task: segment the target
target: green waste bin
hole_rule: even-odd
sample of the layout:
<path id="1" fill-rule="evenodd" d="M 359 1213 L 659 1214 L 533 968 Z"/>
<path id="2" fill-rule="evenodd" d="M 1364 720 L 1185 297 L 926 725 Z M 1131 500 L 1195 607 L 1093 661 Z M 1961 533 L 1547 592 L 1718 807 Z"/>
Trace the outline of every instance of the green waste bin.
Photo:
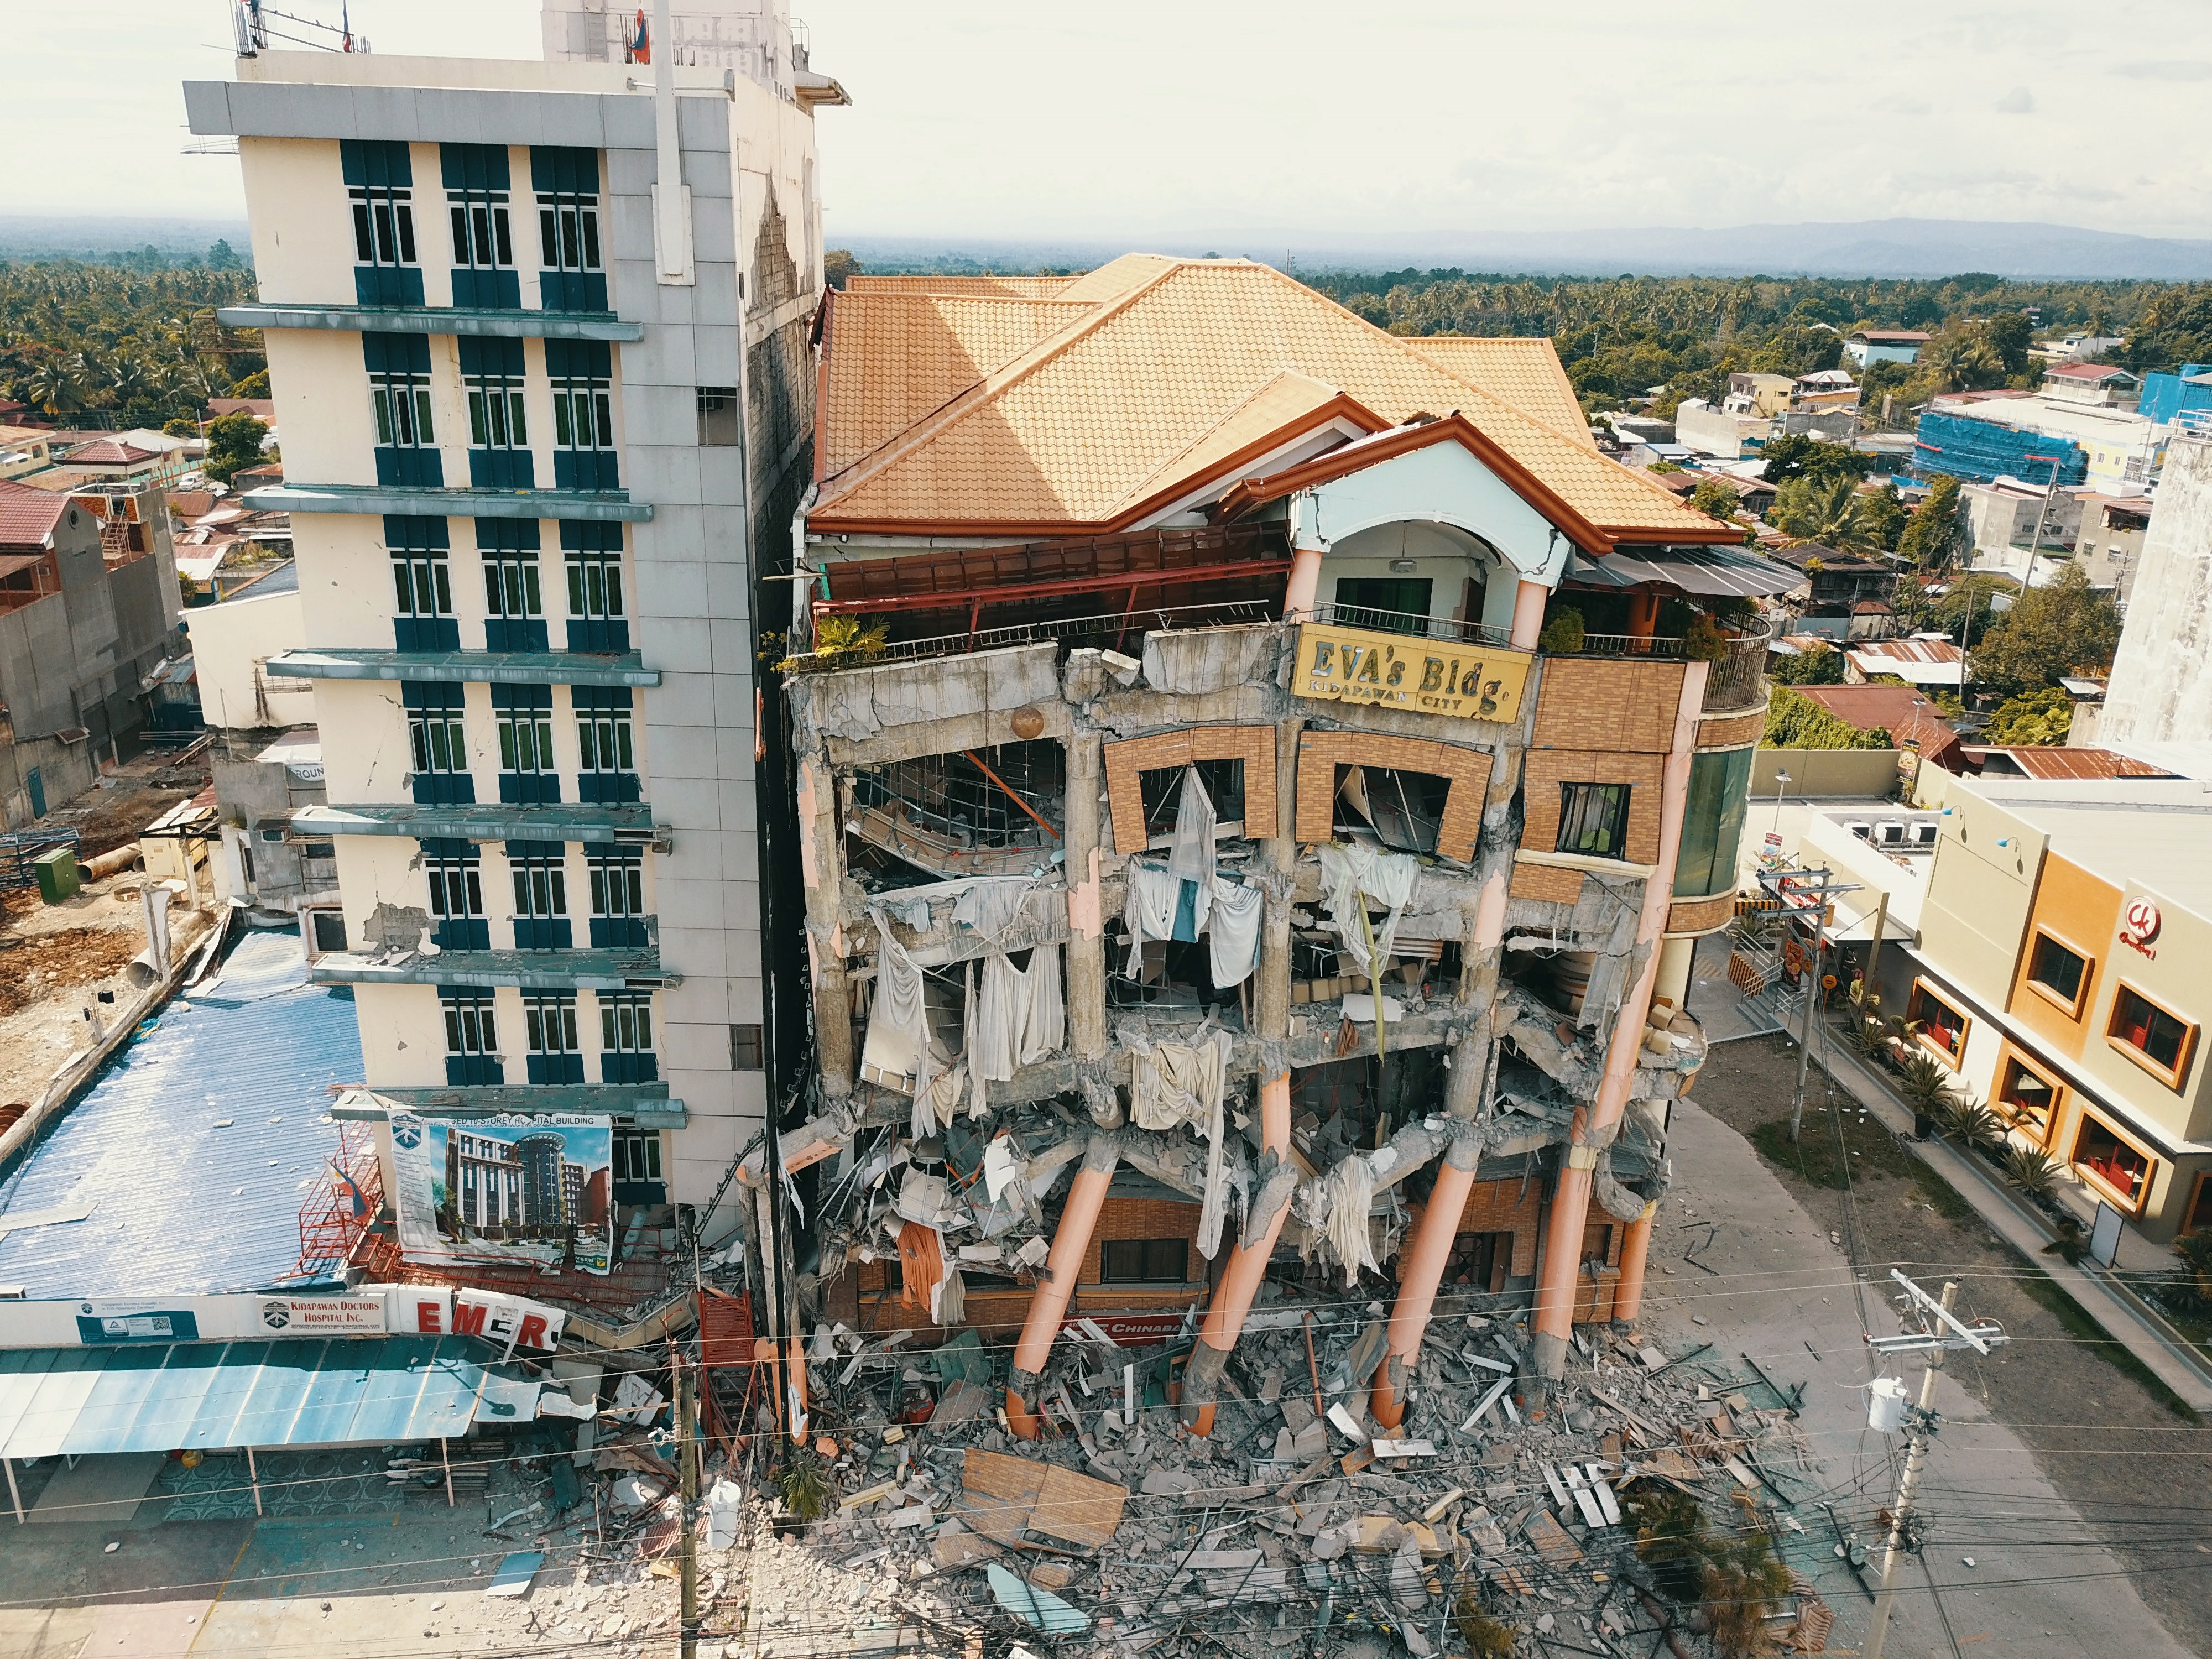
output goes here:
<path id="1" fill-rule="evenodd" d="M 80 874 L 74 848 L 59 847 L 40 854 L 33 860 L 36 881 L 44 902 L 50 905 L 58 903 L 76 895 L 81 887 Z"/>

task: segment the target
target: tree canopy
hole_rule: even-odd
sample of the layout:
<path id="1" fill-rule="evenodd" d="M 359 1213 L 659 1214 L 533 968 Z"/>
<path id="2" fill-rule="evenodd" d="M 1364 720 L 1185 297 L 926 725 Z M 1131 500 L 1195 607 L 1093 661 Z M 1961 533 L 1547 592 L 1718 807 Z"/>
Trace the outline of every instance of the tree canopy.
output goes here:
<path id="1" fill-rule="evenodd" d="M 1924 568 L 1938 568 L 1949 565 L 1963 549 L 1966 538 L 1960 479 L 1941 473 L 1931 479 L 1928 494 L 1911 514 L 1894 546 L 1900 556 Z"/>
<path id="2" fill-rule="evenodd" d="M 2005 746 L 2056 745 L 2067 742 L 2075 710 L 2071 696 L 2062 688 L 2050 687 L 2018 695 L 2005 701 L 1993 712 L 1982 736 L 1990 744 Z"/>
<path id="3" fill-rule="evenodd" d="M 0 393 L 38 408 L 57 420 L 122 428 L 198 417 L 210 398 L 233 395 L 234 383 L 266 368 L 259 333 L 226 328 L 216 321 L 216 307 L 243 303 L 254 297 L 253 275 L 234 265 L 230 268 L 188 267 L 144 270 L 74 262 L 20 264 L 0 261 Z"/>
<path id="4" fill-rule="evenodd" d="M 2048 586 L 2025 590 L 2008 611 L 1996 617 L 1970 652 L 1971 673 L 1975 683 L 2014 695 L 2055 687 L 2062 676 L 2074 672 L 2101 673 L 2109 668 L 2118 641 L 2122 620 L 2111 596 L 2093 591 L 2083 567 L 2070 561 Z"/>
<path id="5" fill-rule="evenodd" d="M 1761 746 L 1778 749 L 1859 750 L 1890 749 L 1896 746 L 1886 728 L 1861 729 L 1831 714 L 1810 700 L 1783 686 L 1776 686 L 1772 691 Z"/>
<path id="6" fill-rule="evenodd" d="M 1767 515 L 1768 522 L 1793 538 L 1836 549 L 1860 552 L 1887 550 L 1904 522 L 1905 513 L 1893 484 L 1876 491 L 1863 491 L 1850 475 L 1804 473 L 1784 482 Z"/>
<path id="7" fill-rule="evenodd" d="M 1799 477 L 1861 479 L 1869 475 L 1875 464 L 1875 457 L 1846 444 L 1834 443 L 1804 434 L 1791 434 L 1770 441 L 1763 453 L 1767 459 L 1763 476 L 1766 482 L 1781 484 Z"/>

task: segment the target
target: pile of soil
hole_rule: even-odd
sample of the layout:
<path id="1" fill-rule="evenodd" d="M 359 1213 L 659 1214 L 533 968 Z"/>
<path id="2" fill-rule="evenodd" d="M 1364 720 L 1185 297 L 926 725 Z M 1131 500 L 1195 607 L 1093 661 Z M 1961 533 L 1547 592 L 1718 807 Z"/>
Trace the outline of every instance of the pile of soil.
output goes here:
<path id="1" fill-rule="evenodd" d="M 143 934 L 131 929 L 88 927 L 27 937 L 11 948 L 0 949 L 0 1018 L 13 1014 L 47 997 L 56 989 L 94 984 L 116 976 L 143 947 Z"/>

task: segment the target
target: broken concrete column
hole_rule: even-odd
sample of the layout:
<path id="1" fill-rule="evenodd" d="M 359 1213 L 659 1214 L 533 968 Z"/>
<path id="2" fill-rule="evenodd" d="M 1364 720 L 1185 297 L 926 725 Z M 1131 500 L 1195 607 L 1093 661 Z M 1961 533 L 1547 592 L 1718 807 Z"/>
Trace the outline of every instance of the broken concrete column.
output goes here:
<path id="1" fill-rule="evenodd" d="M 1480 1151 L 1480 1139 L 1468 1133 L 1449 1145 L 1416 1236 L 1405 1253 L 1385 1357 L 1373 1380 L 1371 1410 L 1382 1426 L 1395 1429 L 1403 1421 L 1405 1386 L 1414 1366 L 1471 1188 Z M 1454 1047 L 1446 1091 L 1447 1115 L 1455 1122 L 1472 1125 L 1480 1112 L 1492 1047 L 1493 1006 L 1502 955 L 1507 879 L 1504 869 L 1492 869 L 1473 908 L 1463 944 L 1463 967 L 1457 994 L 1460 1005 L 1478 1010 L 1475 1030 Z"/>
<path id="2" fill-rule="evenodd" d="M 1655 871 L 1646 882 L 1636 934 L 1637 957 L 1630 986 L 1615 1015 L 1595 1099 L 1576 1109 L 1572 1135 L 1557 1178 L 1544 1243 L 1544 1258 L 1531 1324 L 1534 1356 L 1539 1374 L 1548 1378 L 1563 1377 L 1571 1329 L 1576 1280 L 1597 1161 L 1614 1137 L 1627 1106 L 1658 972 L 1661 939 L 1671 901 L 1692 762 L 1709 665 L 1686 663 L 1669 752 L 1662 773 L 1660 847 Z"/>
<path id="3" fill-rule="evenodd" d="M 1243 1237 L 1223 1273 L 1184 1375 L 1179 1413 L 1185 1426 L 1198 1435 L 1211 1433 L 1220 1377 L 1253 1304 L 1289 1210 L 1297 1179 L 1296 1166 L 1289 1161 L 1291 1121 L 1290 1078 L 1287 1071 L 1262 1081 L 1261 1093 L 1262 1140 L 1260 1188 L 1248 1213 Z"/>
<path id="4" fill-rule="evenodd" d="M 1089 1138 L 1081 1168 L 1073 1181 L 1046 1264 L 1046 1279 L 1034 1290 L 1024 1326 L 1014 1352 L 1006 1402 L 1009 1428 L 1021 1438 L 1036 1438 L 1039 1425 L 1029 1402 L 1039 1397 L 1040 1377 L 1071 1298 L 1119 1159 L 1119 1139 L 1114 1133 L 1095 1133 Z"/>
<path id="5" fill-rule="evenodd" d="M 855 1071 L 851 1006 L 839 912 L 844 866 L 836 823 L 836 788 L 829 768 L 818 754 L 800 758 L 796 787 L 799 855 L 805 896 L 817 1066 L 825 1094 L 836 1099 L 850 1095 Z"/>
<path id="6" fill-rule="evenodd" d="M 1613 1318 L 1619 1323 L 1632 1323 L 1639 1317 L 1656 1204 L 1653 1203 L 1627 1228 L 1621 1253 Z"/>
<path id="7" fill-rule="evenodd" d="M 1295 837 L 1296 774 L 1302 718 L 1278 721 L 1276 747 L 1278 820 L 1261 843 L 1265 896 L 1255 1002 L 1255 1022 L 1268 1058 L 1261 1083 L 1261 1146 L 1260 1181 L 1240 1238 L 1208 1307 L 1200 1339 L 1186 1370 L 1180 1403 L 1182 1421 L 1194 1433 L 1211 1433 L 1219 1379 L 1258 1291 L 1296 1191 L 1298 1172 L 1290 1160 L 1291 1100 L 1286 1047 L 1290 1027 L 1291 896 L 1299 849 Z M 1316 554 L 1302 604 L 1310 608 L 1320 561 Z"/>
<path id="8" fill-rule="evenodd" d="M 1103 1056 L 1107 1053 L 1106 971 L 1100 874 L 1100 796 L 1103 773 L 1101 735 L 1092 732 L 1077 732 L 1065 740 L 1066 777 L 1063 841 L 1070 933 L 1066 950 L 1066 1004 L 1070 1050 L 1079 1062 Z"/>

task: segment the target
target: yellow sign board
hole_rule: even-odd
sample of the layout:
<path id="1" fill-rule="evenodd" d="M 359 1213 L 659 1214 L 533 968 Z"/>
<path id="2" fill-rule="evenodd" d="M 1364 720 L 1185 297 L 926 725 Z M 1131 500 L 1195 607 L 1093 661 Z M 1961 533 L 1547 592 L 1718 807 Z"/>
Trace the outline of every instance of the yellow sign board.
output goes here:
<path id="1" fill-rule="evenodd" d="M 1291 690 L 1300 696 L 1401 708 L 1417 713 L 1510 723 L 1517 720 L 1532 654 L 1506 648 L 1308 623 L 1301 628 Z"/>

